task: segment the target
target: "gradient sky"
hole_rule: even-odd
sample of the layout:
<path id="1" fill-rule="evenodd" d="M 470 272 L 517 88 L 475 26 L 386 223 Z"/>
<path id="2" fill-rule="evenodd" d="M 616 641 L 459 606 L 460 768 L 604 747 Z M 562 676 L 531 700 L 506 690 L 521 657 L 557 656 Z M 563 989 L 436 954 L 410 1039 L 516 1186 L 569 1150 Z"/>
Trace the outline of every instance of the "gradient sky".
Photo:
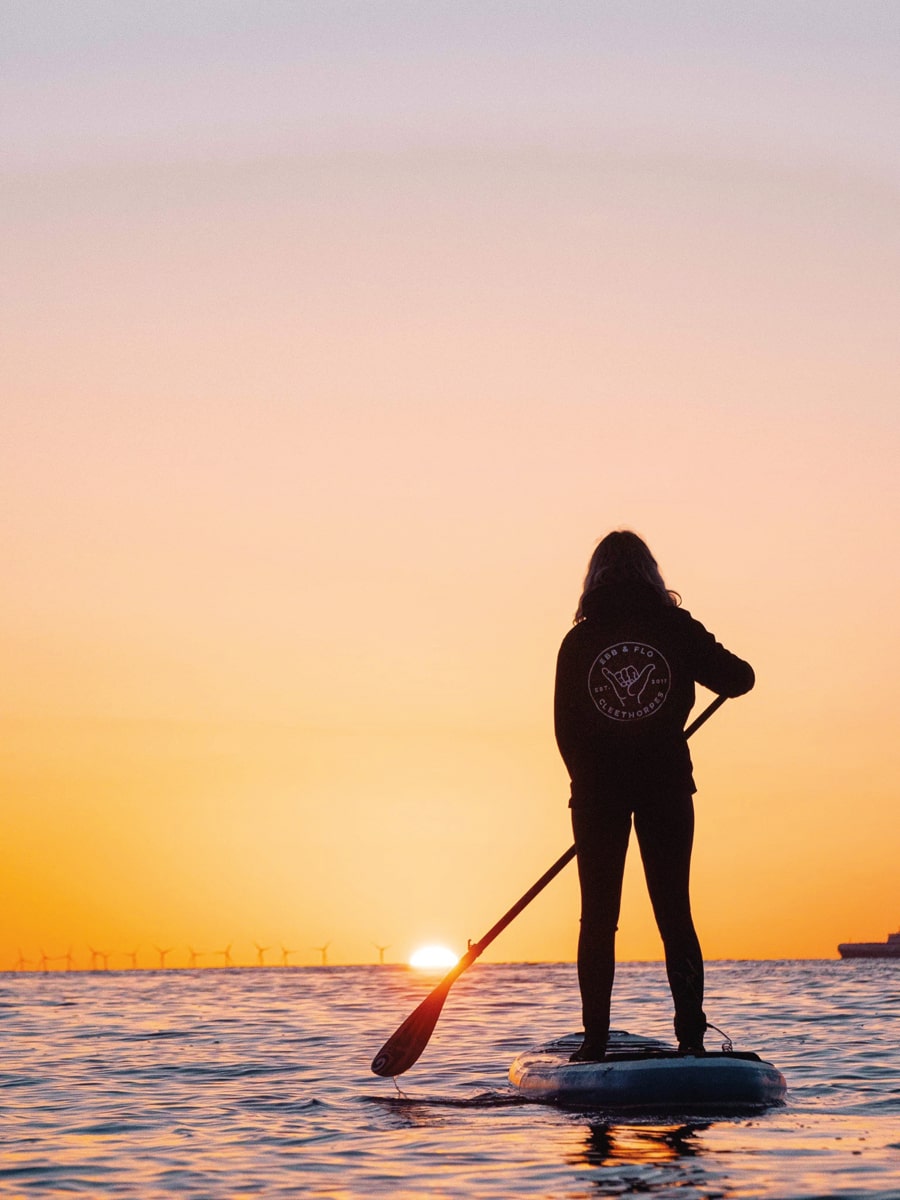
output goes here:
<path id="1" fill-rule="evenodd" d="M 154 946 L 173 946 L 172 965 L 231 944 L 236 962 L 255 960 L 254 941 L 298 963 L 373 961 L 404 961 L 418 944 L 476 940 L 570 843 L 566 779 L 551 733 L 553 670 L 593 545 L 611 527 L 637 529 L 688 609 L 757 669 L 758 688 L 723 709 L 692 743 L 699 786 L 694 911 L 707 958 L 834 956 L 839 940 L 881 939 L 898 925 L 898 421 L 900 10 L 893 2 L 438 2 L 388 0 L 179 3 L 0 1 L 3 264 L 2 584 L 0 965 L 94 947 L 155 961 Z M 492 959 L 571 959 L 577 931 L 577 885 L 572 867 L 490 949 Z M 619 957 L 658 958 L 661 949 L 635 862 L 629 866 Z"/>

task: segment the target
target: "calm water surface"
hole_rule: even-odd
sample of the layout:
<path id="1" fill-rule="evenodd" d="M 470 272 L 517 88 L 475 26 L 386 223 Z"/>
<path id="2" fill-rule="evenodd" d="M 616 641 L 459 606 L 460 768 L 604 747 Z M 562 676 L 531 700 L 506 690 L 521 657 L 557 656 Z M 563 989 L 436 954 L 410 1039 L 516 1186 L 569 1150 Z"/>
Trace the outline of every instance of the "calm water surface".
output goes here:
<path id="1" fill-rule="evenodd" d="M 517 1100 L 506 1083 L 508 1063 L 524 1047 L 579 1028 L 577 987 L 573 965 L 476 965 L 454 985 L 433 1039 L 417 1065 L 395 1085 L 370 1074 L 369 1062 L 384 1040 L 438 980 L 401 967 L 310 968 L 0 974 L 0 1140 L 0 1196 L 206 1197 L 561 1197 L 790 1198 L 896 1200 L 900 1197 L 900 962 L 715 962 L 708 967 L 707 1012 L 743 1049 L 754 1049 L 781 1068 L 790 1085 L 786 1106 L 748 1118 L 646 1120 L 561 1111 Z M 669 1003 L 661 964 L 623 964 L 617 976 L 613 1024 L 643 1034 L 670 1038 Z"/>

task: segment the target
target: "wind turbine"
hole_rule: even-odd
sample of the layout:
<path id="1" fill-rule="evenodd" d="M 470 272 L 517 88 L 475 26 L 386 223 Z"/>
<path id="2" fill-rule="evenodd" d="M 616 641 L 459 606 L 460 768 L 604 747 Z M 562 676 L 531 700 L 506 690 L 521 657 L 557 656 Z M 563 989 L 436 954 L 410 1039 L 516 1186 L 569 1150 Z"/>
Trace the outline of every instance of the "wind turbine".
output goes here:
<path id="1" fill-rule="evenodd" d="M 205 952 L 197 952 L 192 947 L 188 947 L 189 953 L 189 968 L 196 968 L 197 964 L 197 960 L 205 954 Z"/>
<path id="2" fill-rule="evenodd" d="M 23 970 L 28 965 L 30 965 L 30 960 L 24 958 L 20 947 L 18 949 L 18 957 L 14 968 L 17 972 Z"/>
<path id="3" fill-rule="evenodd" d="M 321 965 L 326 967 L 327 963 L 327 950 L 330 945 L 330 941 L 322 946 L 313 948 L 321 953 L 322 957 Z"/>
<path id="4" fill-rule="evenodd" d="M 91 957 L 91 970 L 97 970 L 97 959 L 103 959 L 103 969 L 109 970 L 109 960 L 110 952 L 105 952 L 101 950 L 97 950 L 89 946 Z"/>
<path id="5" fill-rule="evenodd" d="M 282 944 L 281 948 L 282 956 L 282 966 L 285 967 L 289 965 L 288 958 L 290 954 L 294 953 L 294 951 L 286 948 Z"/>
<path id="6" fill-rule="evenodd" d="M 222 950 L 214 951 L 214 954 L 223 956 L 223 964 L 225 967 L 229 967 L 233 966 L 233 962 L 231 954 L 231 943 Z"/>
<path id="7" fill-rule="evenodd" d="M 165 957 L 171 952 L 172 948 L 161 948 L 155 945 L 155 948 L 159 955 L 159 969 L 165 969 Z"/>
<path id="8" fill-rule="evenodd" d="M 48 969 L 48 962 L 51 961 L 48 955 L 41 948 L 40 957 L 38 961 L 38 970 L 46 973 Z"/>
<path id="9" fill-rule="evenodd" d="M 261 946 L 257 943 L 254 942 L 257 952 L 257 965 L 262 966 L 264 965 L 264 953 L 271 947 L 265 946 Z"/>
<path id="10" fill-rule="evenodd" d="M 383 946 L 377 944 L 373 944 L 379 953 L 379 964 L 384 966 L 384 955 L 387 949 L 391 948 L 389 945 Z"/>

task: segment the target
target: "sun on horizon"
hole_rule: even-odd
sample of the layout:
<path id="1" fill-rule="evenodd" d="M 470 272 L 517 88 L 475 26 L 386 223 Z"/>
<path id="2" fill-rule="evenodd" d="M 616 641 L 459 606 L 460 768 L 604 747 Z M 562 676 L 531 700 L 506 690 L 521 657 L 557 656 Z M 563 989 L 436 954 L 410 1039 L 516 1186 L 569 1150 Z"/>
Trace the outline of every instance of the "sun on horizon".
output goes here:
<path id="1" fill-rule="evenodd" d="M 416 950 L 409 959 L 409 965 L 415 968 L 426 969 L 449 968 L 455 966 L 459 960 L 459 955 L 446 947 L 438 945 L 426 945 Z"/>

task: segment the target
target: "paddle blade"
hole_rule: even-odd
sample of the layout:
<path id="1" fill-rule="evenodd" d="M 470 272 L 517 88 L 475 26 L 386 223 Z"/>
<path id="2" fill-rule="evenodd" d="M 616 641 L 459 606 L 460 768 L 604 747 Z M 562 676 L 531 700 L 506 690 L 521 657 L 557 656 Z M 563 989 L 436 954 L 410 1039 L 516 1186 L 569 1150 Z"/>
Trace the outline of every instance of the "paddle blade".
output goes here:
<path id="1" fill-rule="evenodd" d="M 398 1076 L 410 1068 L 418 1059 L 426 1047 L 435 1027 L 452 983 L 456 977 L 455 973 L 452 978 L 445 978 L 399 1027 L 387 1041 L 372 1061 L 371 1068 L 375 1074 L 387 1077 Z"/>

